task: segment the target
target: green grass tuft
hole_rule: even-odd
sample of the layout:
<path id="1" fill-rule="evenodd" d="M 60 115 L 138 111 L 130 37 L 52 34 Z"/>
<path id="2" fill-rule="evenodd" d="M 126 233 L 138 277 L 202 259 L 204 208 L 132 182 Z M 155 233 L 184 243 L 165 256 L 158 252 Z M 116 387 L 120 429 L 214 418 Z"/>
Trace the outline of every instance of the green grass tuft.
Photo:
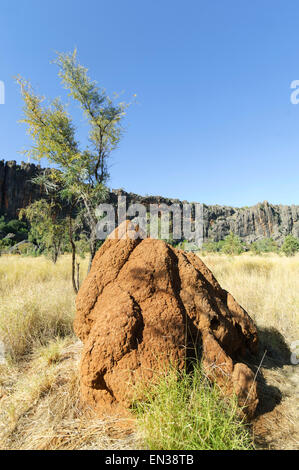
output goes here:
<path id="1" fill-rule="evenodd" d="M 173 369 L 167 374 L 163 374 L 157 383 L 145 391 L 145 399 L 135 402 L 134 408 L 137 418 L 137 422 L 146 446 L 150 450 L 249 450 L 254 449 L 249 426 L 240 418 L 240 411 L 235 398 L 224 397 L 217 385 L 212 385 L 204 375 L 199 365 L 195 364 L 193 373 L 189 374 L 185 371 L 179 373 Z"/>

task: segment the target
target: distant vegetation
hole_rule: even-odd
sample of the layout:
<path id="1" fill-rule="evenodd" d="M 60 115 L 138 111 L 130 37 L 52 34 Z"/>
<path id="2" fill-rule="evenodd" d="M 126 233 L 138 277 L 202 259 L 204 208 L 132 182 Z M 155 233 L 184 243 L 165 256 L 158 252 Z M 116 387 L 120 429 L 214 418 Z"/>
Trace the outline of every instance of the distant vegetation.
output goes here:
<path id="1" fill-rule="evenodd" d="M 72 236 L 70 237 L 67 217 L 59 205 L 41 199 L 20 211 L 20 220 L 7 220 L 4 216 L 0 216 L 0 254 L 6 252 L 11 248 L 16 246 L 15 252 L 26 255 L 37 256 L 42 254 L 47 256 L 55 263 L 60 255 L 72 252 L 72 243 L 74 243 L 76 253 L 83 257 L 90 251 L 88 233 L 84 226 L 84 222 L 79 217 L 72 219 Z M 264 238 L 249 244 L 244 243 L 238 236 L 231 232 L 224 240 L 216 241 L 210 240 L 204 243 L 201 250 L 201 254 L 217 253 L 231 255 L 239 255 L 245 252 L 256 254 L 275 253 L 288 256 L 293 256 L 299 252 L 299 239 L 290 234 L 285 237 L 281 247 L 271 238 Z M 166 242 L 180 249 L 188 250 L 188 242 L 184 240 L 177 243 L 170 237 Z M 18 246 L 18 242 L 28 240 L 29 244 Z M 102 241 L 97 241 L 97 248 L 101 245 Z"/>
<path id="2" fill-rule="evenodd" d="M 204 253 L 221 253 L 231 255 L 238 255 L 245 252 L 251 252 L 255 254 L 274 253 L 282 254 L 288 256 L 294 256 L 299 250 L 299 240 L 291 234 L 287 235 L 284 240 L 282 245 L 280 246 L 271 238 L 264 238 L 250 244 L 245 243 L 236 235 L 231 232 L 225 239 L 217 242 L 213 241 L 209 241 L 203 244 L 202 251 Z"/>
<path id="3" fill-rule="evenodd" d="M 52 260 L 55 265 L 59 256 L 72 251 L 71 243 L 68 231 L 67 222 L 66 218 L 60 217 L 49 203 L 42 199 L 32 204 L 20 212 L 20 220 L 8 220 L 3 216 L 0 217 L 0 255 L 10 252 L 16 254 L 21 254 L 25 256 L 37 256 L 44 255 Z M 77 252 L 82 259 L 89 251 L 89 245 L 86 233 L 82 227 L 81 231 L 75 231 L 73 238 Z M 19 243 L 27 241 L 29 243 Z"/>
<path id="4" fill-rule="evenodd" d="M 4 216 L 0 216 L 0 251 L 10 247 L 21 241 L 28 239 L 28 235 L 29 229 L 26 223 L 18 220 L 6 220 Z"/>
<path id="5" fill-rule="evenodd" d="M 299 251 L 299 240 L 291 235 L 289 235 L 285 237 L 281 250 L 284 254 L 288 256 L 292 256 Z"/>

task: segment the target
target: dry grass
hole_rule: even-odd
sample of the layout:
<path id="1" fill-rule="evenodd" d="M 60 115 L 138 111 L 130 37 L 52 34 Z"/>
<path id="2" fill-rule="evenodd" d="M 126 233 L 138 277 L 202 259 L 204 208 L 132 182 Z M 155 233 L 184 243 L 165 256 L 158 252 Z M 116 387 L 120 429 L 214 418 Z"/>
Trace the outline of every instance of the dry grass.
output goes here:
<path id="1" fill-rule="evenodd" d="M 0 257 L 0 339 L 4 342 L 7 354 L 7 364 L 0 364 L 0 449 L 132 449 L 139 445 L 134 434 L 126 435 L 125 431 L 114 437 L 115 422 L 100 421 L 90 410 L 81 408 L 79 397 L 78 365 L 81 351 L 81 345 L 74 336 L 72 328 L 75 297 L 71 286 L 70 273 L 70 256 L 62 256 L 55 265 L 45 258 L 32 258 L 13 256 Z M 87 260 L 81 260 L 81 274 L 86 275 Z"/>
<path id="2" fill-rule="evenodd" d="M 32 258 L 16 256 L 0 257 L 0 339 L 4 341 L 7 353 L 7 363 L 0 365 L 0 449 L 135 449 L 143 446 L 135 433 L 115 435 L 115 423 L 101 421 L 93 415 L 91 410 L 82 409 L 79 400 L 78 367 L 81 346 L 74 337 L 72 327 L 75 299 L 70 280 L 70 256 L 62 256 L 55 265 L 45 258 Z M 289 258 L 272 255 L 263 257 L 247 255 L 236 257 L 212 255 L 203 257 L 204 262 L 210 267 L 223 287 L 230 291 L 256 321 L 261 331 L 262 346 L 269 350 L 261 370 L 269 388 L 282 393 L 282 401 L 273 411 L 269 410 L 256 423 L 254 429 L 263 448 L 298 448 L 298 375 L 295 370 L 287 361 L 288 347 L 292 341 L 299 339 L 299 257 Z M 81 276 L 85 276 L 88 260 L 81 260 Z"/>
<path id="3" fill-rule="evenodd" d="M 2 396 L 0 410 L 0 449 L 25 450 L 31 449 L 42 450 L 105 449 L 129 449 L 136 445 L 136 437 L 132 435 L 114 438 L 111 433 L 114 422 L 103 421 L 94 416 L 92 410 L 82 409 L 80 405 L 78 371 L 78 360 L 80 356 L 81 344 L 72 342 L 69 337 L 62 340 L 54 340 L 47 346 L 34 350 L 31 360 L 26 364 L 3 366 L 0 370 L 1 376 Z"/>
<path id="4" fill-rule="evenodd" d="M 240 256 L 209 255 L 205 256 L 200 255 L 222 286 L 229 291 L 246 310 L 255 321 L 259 329 L 260 345 L 260 359 L 266 349 L 267 352 L 263 362 L 259 379 L 261 399 L 265 402 L 261 406 L 262 415 L 257 419 L 254 425 L 254 430 L 256 434 L 256 441 L 262 448 L 277 449 L 299 449 L 299 411 L 298 407 L 299 389 L 299 381 L 298 366 L 290 364 L 290 346 L 293 341 L 299 340 L 299 255 L 290 258 L 273 254 L 261 256 L 245 254 Z"/>
<path id="5" fill-rule="evenodd" d="M 48 340 L 58 337 L 62 337 L 72 334 L 72 326 L 74 311 L 74 296 L 70 281 L 70 260 L 66 257 L 61 257 L 56 266 L 44 257 L 34 258 L 12 256 L 0 257 L 0 294 L 1 298 L 0 311 L 0 337 L 4 342 L 8 353 L 13 360 L 18 360 L 32 351 L 34 346 L 47 344 Z"/>
<path id="6" fill-rule="evenodd" d="M 203 260 L 212 271 L 222 287 L 228 290 L 247 311 L 260 327 L 271 327 L 277 329 L 289 343 L 299 339 L 299 254 L 295 257 L 286 257 L 273 254 L 260 256 L 245 254 L 240 256 L 232 256 L 218 255 L 202 256 Z"/>

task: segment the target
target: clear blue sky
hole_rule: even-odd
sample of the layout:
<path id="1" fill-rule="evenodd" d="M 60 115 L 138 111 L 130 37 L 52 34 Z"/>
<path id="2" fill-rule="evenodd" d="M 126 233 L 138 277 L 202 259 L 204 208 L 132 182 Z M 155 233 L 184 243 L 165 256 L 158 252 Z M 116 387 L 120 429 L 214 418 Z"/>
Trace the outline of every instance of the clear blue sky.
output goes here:
<path id="1" fill-rule="evenodd" d="M 0 158 L 20 161 L 24 158 L 17 152 L 31 145 L 24 126 L 17 123 L 22 114 L 22 101 L 13 77 L 20 74 L 31 81 L 37 91 L 50 97 L 65 96 L 58 79 L 56 66 L 50 63 L 55 57 L 55 51 L 70 51 L 77 46 L 80 61 L 89 68 L 91 76 L 110 93 L 124 91 L 123 98 L 129 100 L 136 92 L 138 100 L 129 110 L 126 120 L 127 131 L 112 160 L 110 186 L 142 194 L 158 194 L 187 200 L 238 206 L 251 205 L 264 200 L 274 203 L 299 204 L 299 107 L 290 103 L 290 83 L 299 78 L 299 2 L 295 0 L 140 0 L 53 0 L 49 1 L 25 0 L 1 0 L 0 11 L 0 78 L 6 85 L 6 104 L 0 106 Z M 76 107 L 71 106 L 80 137 L 84 140 L 85 125 Z"/>

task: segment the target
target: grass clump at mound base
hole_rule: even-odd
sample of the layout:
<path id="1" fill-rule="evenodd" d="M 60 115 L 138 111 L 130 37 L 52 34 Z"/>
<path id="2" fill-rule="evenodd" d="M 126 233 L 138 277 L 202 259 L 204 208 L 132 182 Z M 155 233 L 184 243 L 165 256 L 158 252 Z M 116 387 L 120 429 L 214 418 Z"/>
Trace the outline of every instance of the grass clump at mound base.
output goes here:
<path id="1" fill-rule="evenodd" d="M 134 403 L 134 409 L 141 434 L 147 448 L 151 450 L 250 450 L 254 448 L 249 427 L 240 417 L 240 409 L 235 398 L 224 397 L 216 383 L 212 385 L 204 375 L 199 364 L 195 364 L 192 374 L 183 371 L 179 373 L 174 369 L 162 375 L 158 382 L 148 388 L 143 399 Z"/>

